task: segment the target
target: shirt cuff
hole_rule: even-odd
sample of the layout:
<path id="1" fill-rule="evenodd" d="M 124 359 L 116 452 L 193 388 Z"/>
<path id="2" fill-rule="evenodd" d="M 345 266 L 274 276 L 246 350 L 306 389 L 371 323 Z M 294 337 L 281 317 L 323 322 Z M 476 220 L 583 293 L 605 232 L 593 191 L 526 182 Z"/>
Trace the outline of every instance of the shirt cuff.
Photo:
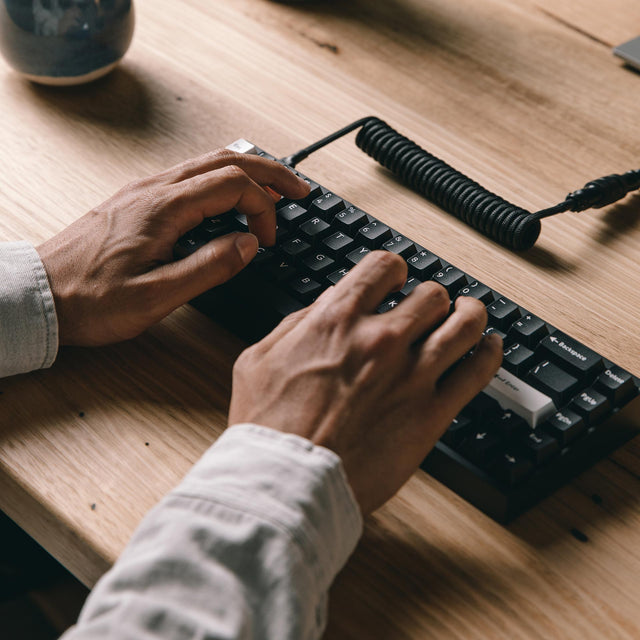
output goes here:
<path id="1" fill-rule="evenodd" d="M 192 497 L 209 498 L 233 508 L 241 509 L 286 530 L 302 551 L 306 560 L 317 579 L 318 592 L 326 591 L 355 548 L 362 533 L 363 523 L 361 512 L 350 487 L 340 457 L 333 452 L 297 435 L 278 431 L 255 424 L 243 423 L 228 428 L 205 454 L 173 493 Z"/>
<path id="2" fill-rule="evenodd" d="M 22 241 L 10 243 L 0 243 L 0 378 L 50 366 L 55 360 L 58 349 L 58 324 L 53 297 L 45 269 L 38 253 L 30 243 Z"/>

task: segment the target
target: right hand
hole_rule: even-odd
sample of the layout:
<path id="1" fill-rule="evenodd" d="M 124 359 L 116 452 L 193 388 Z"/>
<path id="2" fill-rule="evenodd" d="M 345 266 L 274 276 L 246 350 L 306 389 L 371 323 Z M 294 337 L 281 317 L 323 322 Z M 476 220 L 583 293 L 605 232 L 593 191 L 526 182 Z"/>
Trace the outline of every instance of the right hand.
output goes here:
<path id="1" fill-rule="evenodd" d="M 244 352 L 235 365 L 229 423 L 252 422 L 286 432 L 295 433 L 334 451 L 341 457 L 349 482 L 364 515 L 382 505 L 406 482 L 465 404 L 487 385 L 502 361 L 502 342 L 497 335 L 482 336 L 488 316 L 482 303 L 472 298 L 458 297 L 453 314 L 448 316 L 450 301 L 445 288 L 433 282 L 420 284 L 402 304 L 381 316 L 374 311 L 389 293 L 400 288 L 407 278 L 407 263 L 399 257 L 386 252 L 373 252 L 333 287 L 326 291 L 313 305 L 286 318 L 270 335 Z M 473 354 L 449 369 L 476 344 Z"/>

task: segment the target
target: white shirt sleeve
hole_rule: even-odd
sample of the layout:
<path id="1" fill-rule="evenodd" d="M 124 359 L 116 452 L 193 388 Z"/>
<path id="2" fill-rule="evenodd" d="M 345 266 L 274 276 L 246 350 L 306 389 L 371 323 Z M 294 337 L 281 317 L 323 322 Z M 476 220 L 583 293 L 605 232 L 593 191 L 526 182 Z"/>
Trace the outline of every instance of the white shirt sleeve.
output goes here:
<path id="1" fill-rule="evenodd" d="M 362 519 L 338 455 L 303 438 L 248 423 L 229 427 L 180 484 L 147 515 L 113 568 L 100 580 L 87 601 L 76 626 L 66 633 L 63 640 L 152 639 L 196 638 L 258 640 L 309 640 L 319 638 L 325 626 L 328 587 L 355 547 L 362 531 Z"/>
<path id="2" fill-rule="evenodd" d="M 15 242 L 11 243 L 0 243 L 0 378 L 41 368 L 49 367 L 55 360 L 58 349 L 58 326 L 53 297 L 44 266 L 35 248 L 29 242 Z"/>
<path id="3" fill-rule="evenodd" d="M 320 636 L 326 624 L 327 589 L 352 552 L 362 532 L 362 520 L 338 455 L 305 439 L 255 425 L 245 424 L 229 428 L 189 473 L 180 485 L 147 515 L 115 566 L 101 579 L 89 597 L 76 626 L 64 636 L 65 640 L 121 640 L 190 638 L 260 640 L 311 640 Z M 26 242 L 0 243 L 0 378 L 52 365 L 58 351 L 58 326 L 53 299 L 44 266 L 33 246 Z"/>

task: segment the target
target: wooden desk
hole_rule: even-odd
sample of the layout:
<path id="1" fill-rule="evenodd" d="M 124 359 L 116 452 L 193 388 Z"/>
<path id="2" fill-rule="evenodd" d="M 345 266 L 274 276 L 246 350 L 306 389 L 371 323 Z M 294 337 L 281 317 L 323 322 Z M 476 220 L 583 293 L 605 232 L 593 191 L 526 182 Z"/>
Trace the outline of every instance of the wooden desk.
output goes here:
<path id="1" fill-rule="evenodd" d="M 640 7 L 635 0 L 341 0 L 293 6 L 262 0 L 137 0 L 138 21 L 133 46 L 117 72 L 92 86 L 64 91 L 33 87 L 0 65 L 0 102 L 4 107 L 0 132 L 0 239 L 43 241 L 128 181 L 243 136 L 283 156 L 363 115 L 376 114 L 491 189 L 531 210 L 553 204 L 589 179 L 638 166 L 640 78 L 611 56 L 610 47 L 638 34 Z M 418 473 L 393 501 L 368 522 L 363 541 L 332 590 L 329 638 L 639 638 L 638 586 L 640 572 L 640 441 L 635 440 L 504 529 L 423 473 Z M 0 506 L 89 586 L 114 561 L 141 517 L 177 481 L 224 428 L 232 362 L 243 345 L 192 309 L 184 307 L 136 341 L 101 349 L 64 349 L 53 369 L 0 381 Z M 512 255 L 401 187 L 355 147 L 351 139 L 343 139 L 304 162 L 304 171 L 639 375 L 640 196 L 603 210 L 545 220 L 539 245 L 525 255 Z"/>

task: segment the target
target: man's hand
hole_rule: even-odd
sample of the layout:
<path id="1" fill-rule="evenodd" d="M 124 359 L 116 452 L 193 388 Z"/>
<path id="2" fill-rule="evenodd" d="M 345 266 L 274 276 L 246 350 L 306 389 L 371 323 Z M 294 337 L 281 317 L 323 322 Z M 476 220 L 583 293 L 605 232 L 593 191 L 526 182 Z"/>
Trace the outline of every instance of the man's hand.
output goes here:
<path id="1" fill-rule="evenodd" d="M 502 361 L 501 339 L 494 335 L 481 338 L 488 317 L 482 303 L 472 298 L 458 297 L 454 312 L 447 317 L 450 303 L 446 289 L 435 283 L 420 284 L 402 304 L 380 316 L 374 311 L 389 293 L 402 287 L 407 275 L 407 265 L 400 257 L 384 252 L 373 252 L 309 308 L 287 317 L 269 336 L 240 355 L 234 371 L 229 423 L 252 422 L 299 435 L 335 451 L 341 457 L 350 483 L 364 515 L 382 505 L 406 482 L 463 406 L 489 382 Z M 450 368 L 476 345 L 472 355 Z"/>
<path id="2" fill-rule="evenodd" d="M 99 345 L 132 338 L 192 298 L 234 276 L 256 255 L 258 244 L 271 245 L 275 242 L 275 192 L 295 199 L 308 194 L 308 185 L 278 163 L 258 157 L 220 150 L 180 164 L 158 175 L 133 182 L 53 238 L 37 248 L 48 274 L 58 316 L 60 344 Z M 207 218 L 235 208 L 247 216 L 251 233 L 237 233 L 218 238 L 185 259 L 173 263 L 172 250 L 179 237 Z"/>

